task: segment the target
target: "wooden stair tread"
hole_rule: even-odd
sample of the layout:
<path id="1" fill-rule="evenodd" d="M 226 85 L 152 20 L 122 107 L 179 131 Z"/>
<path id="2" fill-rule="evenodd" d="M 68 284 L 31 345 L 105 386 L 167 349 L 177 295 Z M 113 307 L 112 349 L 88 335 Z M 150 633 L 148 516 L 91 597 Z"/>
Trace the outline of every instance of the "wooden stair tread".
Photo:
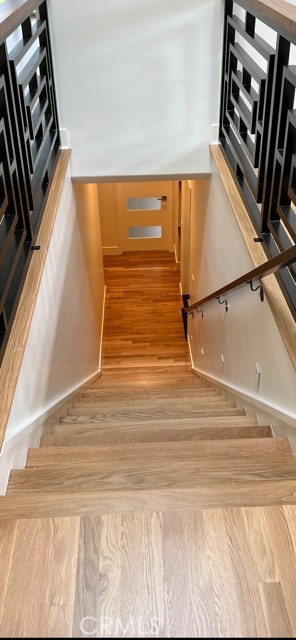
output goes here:
<path id="1" fill-rule="evenodd" d="M 133 383 L 142 384 L 152 383 L 157 381 L 160 384 L 171 382 L 173 385 L 181 381 L 185 383 L 199 385 L 211 385 L 216 386 L 212 382 L 194 373 L 191 368 L 184 364 L 178 365 L 163 366 L 157 365 L 158 366 L 141 367 L 131 366 L 126 368 L 122 367 L 115 368 L 109 367 L 108 369 L 104 369 L 92 383 L 92 387 L 102 384 L 110 384 L 113 379 L 115 383 L 129 384 Z"/>
<path id="2" fill-rule="evenodd" d="M 29 450 L 26 469 L 11 471 L 7 494 L 8 500 L 21 494 L 24 501 L 26 495 L 34 501 L 42 496 L 49 507 L 64 492 L 67 505 L 71 497 L 91 494 L 90 502 L 103 504 L 105 493 L 107 502 L 113 496 L 130 497 L 134 504 L 138 494 L 153 497 L 166 494 L 171 503 L 178 502 L 180 492 L 186 494 L 189 503 L 189 495 L 200 496 L 200 505 L 210 496 L 221 504 L 223 488 L 230 503 L 236 504 L 238 493 L 253 504 L 257 497 L 257 486 L 264 493 L 263 501 L 268 500 L 265 487 L 267 483 L 285 501 L 288 480 L 294 486 L 296 479 L 296 463 L 286 438 L 273 438 L 270 425 L 259 426 L 256 416 L 247 416 L 244 408 L 239 408 L 219 387 L 192 372 L 187 346 L 180 330 L 180 318 L 173 320 L 172 309 L 180 310 L 175 293 L 166 290 L 152 302 L 148 291 L 143 290 L 142 283 L 137 286 L 135 272 L 132 290 L 123 290 L 121 280 L 114 299 L 126 302 L 124 318 L 114 314 L 112 293 L 106 303 L 107 318 L 102 359 L 104 372 L 82 394 L 60 423 L 50 428 L 50 434 L 42 438 L 40 450 Z M 168 299 L 162 330 L 158 333 L 159 320 L 156 307 L 163 307 L 164 297 Z M 135 317 L 133 305 L 136 300 L 142 302 L 142 318 Z M 143 319 L 148 314 L 150 319 L 149 332 Z M 248 488 L 249 495 L 241 493 L 242 487 Z"/>
<path id="3" fill-rule="evenodd" d="M 236 409 L 236 404 L 221 396 L 214 396 L 210 398 L 202 396 L 183 400 L 178 398 L 152 398 L 148 400 L 114 400 L 112 403 L 104 401 L 95 402 L 83 398 L 68 411 L 69 416 L 87 415 L 89 413 L 97 414 L 105 419 L 124 417 L 124 420 L 143 419 L 143 416 L 150 417 L 154 416 L 158 418 L 174 416 L 194 416 L 198 411 L 211 410 L 218 408 L 227 409 Z"/>
<path id="4" fill-rule="evenodd" d="M 152 365 L 162 364 L 161 366 L 165 363 L 169 366 L 173 366 L 177 363 L 179 364 L 188 363 L 188 353 L 187 348 L 183 344 L 182 349 L 178 348 L 175 352 L 170 353 L 167 357 L 162 356 L 161 359 L 158 354 L 158 350 L 154 353 L 150 353 L 150 355 L 146 355 L 145 352 L 140 354 L 123 354 L 125 355 L 104 356 L 104 370 L 117 368 L 128 362 L 130 366 L 138 366 L 139 358 L 148 368 Z"/>
<path id="5" fill-rule="evenodd" d="M 206 484 L 232 482 L 234 491 L 237 484 L 262 482 L 266 480 L 289 479 L 296 481 L 296 460 L 292 459 L 287 455 L 280 455 L 278 459 L 263 457 L 252 457 L 224 459 L 214 458 L 203 460 L 199 459 L 190 461 L 163 460 L 162 463 L 149 461 L 147 465 L 139 460 L 133 463 L 135 470 L 123 460 L 121 468 L 113 470 L 107 462 L 105 471 L 103 463 L 99 467 L 98 463 L 76 464 L 72 467 L 64 468 L 60 466 L 57 472 L 57 467 L 39 468 L 30 468 L 23 470 L 13 470 L 10 475 L 7 491 L 7 495 L 20 491 L 33 492 L 41 491 L 45 493 L 54 492 L 73 491 L 77 493 L 81 491 L 127 489 L 154 489 L 190 487 L 195 488 L 202 484 Z"/>
<path id="6" fill-rule="evenodd" d="M 169 420 L 172 416 L 172 412 L 168 406 L 167 410 L 155 412 L 147 410 L 147 413 L 135 410 L 133 413 L 128 411 L 125 412 L 120 410 L 116 412 L 112 412 L 97 410 L 84 410 L 80 411 L 70 410 L 69 415 L 63 418 L 63 422 L 94 422 L 113 425 L 117 422 L 127 423 L 142 422 Z M 181 411 L 179 412 L 173 411 L 173 420 L 177 417 L 181 419 L 190 417 L 195 418 L 234 415 L 238 416 L 245 415 L 245 410 L 224 406 L 216 406 L 215 408 L 207 409 L 201 407 L 195 410 Z"/>
<path id="7" fill-rule="evenodd" d="M 128 401 L 128 402 L 159 399 L 164 400 L 172 398 L 181 398 L 185 402 L 189 399 L 201 398 L 201 397 L 209 399 L 214 397 L 225 398 L 220 392 L 214 389 L 209 389 L 205 387 L 193 387 L 185 388 L 178 386 L 176 388 L 172 387 L 161 390 L 157 389 L 145 390 L 140 389 L 136 390 L 130 390 L 121 387 L 117 389 L 90 389 L 83 393 L 79 401 L 84 403 L 86 402 L 99 403 L 102 401 L 105 403 L 113 403 L 115 398 L 117 402 Z"/>
<path id="8" fill-rule="evenodd" d="M 107 420 L 101 421 L 101 416 L 97 418 L 93 412 L 89 412 L 84 418 L 80 415 L 67 415 L 61 418 L 59 425 L 86 423 L 90 425 L 96 425 L 96 427 L 109 427 L 114 426 L 114 428 L 123 427 L 127 427 L 135 428 L 137 424 L 141 428 L 158 425 L 160 430 L 164 426 L 175 426 L 179 428 L 183 425 L 210 426 L 215 425 L 220 426 L 221 424 L 226 425 L 235 423 L 240 425 L 242 420 L 249 426 L 254 425 L 258 425 L 258 419 L 254 416 L 247 416 L 244 409 L 225 409 L 217 408 L 210 410 L 199 410 L 198 415 L 188 416 L 174 416 L 165 417 L 161 420 L 153 415 L 149 417 L 145 416 L 141 416 L 137 419 L 129 423 L 124 419 L 120 422 L 120 417 L 116 417 L 116 420 Z"/>
<path id="9" fill-rule="evenodd" d="M 60 425 L 62 429 L 50 436 L 44 436 L 41 440 L 40 444 L 41 448 L 49 446 L 55 446 L 53 447 L 72 445 L 81 446 L 84 444 L 105 444 L 131 442 L 139 442 L 143 443 L 152 442 L 160 442 L 185 440 L 195 441 L 238 438 L 242 439 L 249 438 L 267 438 L 272 439 L 272 432 L 270 426 L 246 426 L 236 427 L 222 426 L 220 427 L 216 426 L 212 429 L 200 427 L 182 428 L 182 431 L 178 428 L 158 429 L 155 423 L 152 430 L 151 423 L 148 428 L 139 428 L 138 424 L 135 428 L 127 426 L 121 427 L 116 430 L 105 427 L 96 427 L 93 423 L 69 424 L 69 430 L 67 423 Z"/>
<path id="10" fill-rule="evenodd" d="M 192 458 L 215 458 L 219 456 L 236 457 L 255 456 L 275 456 L 286 455 L 294 457 L 287 438 L 249 438 L 251 439 L 217 440 L 204 440 L 197 442 L 188 441 L 147 443 L 144 448 L 142 443 L 137 443 L 106 445 L 95 446 L 95 445 L 51 447 L 44 447 L 37 449 L 29 449 L 27 458 L 26 467 L 55 466 L 63 464 L 63 466 L 76 463 L 85 464 L 94 462 L 112 465 L 112 470 L 115 464 L 124 462 L 128 465 L 138 460 L 145 461 L 162 462 L 163 459 L 179 461 Z"/>
<path id="11" fill-rule="evenodd" d="M 294 557 L 296 498 L 296 461 L 286 438 L 273 438 L 271 426 L 259 426 L 257 418 L 228 403 L 216 408 L 224 393 L 192 375 L 189 364 L 177 365 L 182 360 L 189 361 L 187 346 L 183 341 L 163 352 L 169 336 L 157 336 L 158 308 L 151 321 L 155 343 L 146 347 L 151 355 L 141 355 L 141 362 L 158 362 L 149 375 L 145 367 L 139 368 L 139 353 L 145 353 L 148 319 L 145 310 L 152 309 L 147 292 L 136 284 L 147 280 L 145 269 L 136 267 L 131 279 L 133 292 L 122 289 L 123 269 L 109 270 L 109 276 L 118 287 L 112 302 L 106 297 L 106 311 L 113 325 L 108 322 L 103 352 L 104 375 L 84 394 L 77 408 L 60 423 L 48 428 L 50 434 L 42 439 L 42 448 L 29 450 L 26 469 L 11 472 L 7 496 L 0 496 L 0 525 L 2 544 L 0 625 L 6 637 L 82 636 L 82 618 L 88 619 L 95 634 L 101 636 L 101 620 L 115 620 L 116 636 L 125 634 L 132 620 L 132 635 L 147 635 L 148 619 L 157 621 L 158 635 L 229 636 L 237 629 L 245 637 L 262 636 L 291 637 L 296 626 L 294 607 L 296 577 Z M 106 257 L 106 264 L 136 264 L 136 256 Z M 170 309 L 164 312 L 170 340 L 178 334 Z M 168 289 L 162 291 L 151 282 L 162 306 Z M 134 346 L 122 337 L 122 325 L 133 338 Z M 114 313 L 113 301 L 119 305 L 120 313 Z M 207 398 L 206 409 L 197 399 Z M 138 307 L 132 304 L 134 293 L 137 297 Z M 143 260 L 155 262 L 155 254 Z M 109 342 L 109 333 L 115 335 L 115 342 Z M 171 279 L 178 285 L 178 273 Z M 141 310 L 135 319 L 135 307 Z"/>
<path id="12" fill-rule="evenodd" d="M 189 362 L 180 364 L 179 363 L 172 366 L 160 363 L 150 366 L 148 370 L 146 366 L 142 366 L 138 363 L 134 366 L 125 366 L 109 368 L 108 370 L 103 369 L 100 378 L 105 379 L 112 377 L 117 373 L 122 379 L 130 377 L 138 377 L 146 378 L 156 376 L 170 376 L 174 378 L 179 375 L 185 375 L 192 378 L 203 379 L 199 376 L 194 374 L 190 365 Z"/>
<path id="13" fill-rule="evenodd" d="M 88 391 L 96 393 L 97 392 L 117 389 L 119 391 L 144 391 L 156 391 L 163 392 L 173 390 L 179 390 L 184 389 L 189 391 L 200 390 L 208 390 L 213 389 L 216 391 L 220 391 L 217 387 L 205 381 L 196 382 L 191 373 L 191 378 L 172 378 L 165 376 L 163 380 L 156 377 L 150 378 L 143 380 L 140 378 L 134 378 L 131 380 L 124 379 L 120 381 L 120 377 L 112 382 L 112 378 L 108 379 L 108 380 L 100 378 L 97 382 L 92 384 L 89 388 Z"/>
<path id="14" fill-rule="evenodd" d="M 145 384 L 152 383 L 157 381 L 160 385 L 169 381 L 175 384 L 180 381 L 190 384 L 203 385 L 211 385 L 215 386 L 215 383 L 203 377 L 195 372 L 186 364 L 181 364 L 159 366 L 157 363 L 156 366 L 150 365 L 147 369 L 147 366 L 137 367 L 134 364 L 128 367 L 110 367 L 101 371 L 97 378 L 92 381 L 92 385 L 109 384 L 113 378 L 116 384 L 121 380 L 123 384 L 130 384 L 133 382 Z"/>
<path id="15" fill-rule="evenodd" d="M 188 488 L 152 490 L 137 490 L 80 492 L 76 494 L 72 492 L 56 493 L 51 494 L 39 492 L 34 494 L 30 492 L 4 496 L 0 496 L 0 521 L 13 518 L 23 518 L 54 517 L 72 515 L 88 515 L 145 511 L 158 511 L 179 510 L 203 508 L 203 509 L 233 507 L 296 504 L 296 480 L 266 480 L 265 482 L 237 484 L 234 489 L 232 483 L 225 483 L 213 484 L 208 486 L 202 485 L 197 488 Z"/>
<path id="16" fill-rule="evenodd" d="M 184 428 L 212 428 L 224 426 L 233 426 L 237 427 L 244 426 L 248 427 L 253 426 L 259 426 L 257 417 L 253 415 L 246 415 L 244 411 L 242 415 L 216 415 L 208 417 L 178 418 L 172 418 L 160 421 L 156 420 L 144 421 L 145 422 L 138 421 L 130 426 L 125 423 L 120 424 L 116 421 L 116 429 L 120 429 L 120 434 L 126 430 L 138 428 L 142 430 L 155 429 L 161 430 L 170 428 L 174 430 L 181 430 Z M 90 422 L 81 423 L 71 422 L 69 417 L 65 417 L 58 423 L 51 426 L 51 433 L 59 432 L 66 428 L 69 429 L 75 428 L 79 430 L 83 428 L 83 423 L 89 429 L 108 429 L 110 432 L 110 426 L 106 427 L 98 423 Z"/>

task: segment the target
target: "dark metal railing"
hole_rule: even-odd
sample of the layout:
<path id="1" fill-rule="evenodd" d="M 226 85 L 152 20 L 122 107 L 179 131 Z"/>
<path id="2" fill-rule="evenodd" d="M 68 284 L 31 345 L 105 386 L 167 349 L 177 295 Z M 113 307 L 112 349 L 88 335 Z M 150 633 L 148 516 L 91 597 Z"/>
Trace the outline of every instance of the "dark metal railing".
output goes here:
<path id="1" fill-rule="evenodd" d="M 296 9 L 281 1 L 225 0 L 225 12 L 219 141 L 240 191 L 256 231 L 256 240 L 260 240 L 268 258 L 279 256 L 295 245 L 296 237 Z M 294 264 L 277 272 L 277 278 L 295 319 L 296 269 Z"/>
<path id="2" fill-rule="evenodd" d="M 46 0 L 13 1 L 0 6 L 0 363 L 2 358 L 15 313 L 22 286 L 32 251 L 36 248 L 35 241 L 45 203 L 60 147 L 58 123 L 53 75 Z"/>

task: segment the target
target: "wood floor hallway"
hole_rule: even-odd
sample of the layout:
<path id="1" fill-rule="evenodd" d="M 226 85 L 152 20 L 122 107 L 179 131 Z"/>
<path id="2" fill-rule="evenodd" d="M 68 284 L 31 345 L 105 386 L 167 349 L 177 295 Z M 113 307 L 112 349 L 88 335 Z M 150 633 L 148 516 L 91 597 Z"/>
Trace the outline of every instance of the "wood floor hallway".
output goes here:
<path id="1" fill-rule="evenodd" d="M 181 314 L 180 272 L 177 267 L 172 253 L 160 251 L 146 251 L 142 252 L 130 252 L 117 256 L 104 256 L 104 265 L 105 281 L 107 289 L 105 313 L 102 368 L 135 366 L 190 364 L 188 349 L 184 336 Z"/>
<path id="2" fill-rule="evenodd" d="M 270 425 L 259 425 L 257 418 L 238 406 L 220 389 L 192 371 L 182 325 L 179 274 L 172 253 L 142 252 L 104 257 L 106 302 L 101 375 L 81 393 L 65 417 L 52 425 L 42 438 L 38 449 L 29 449 L 25 469 L 11 471 L 6 495 L 0 498 L 0 637 L 66 637 L 193 638 L 296 637 L 296 462 L 287 438 L 274 437 Z"/>

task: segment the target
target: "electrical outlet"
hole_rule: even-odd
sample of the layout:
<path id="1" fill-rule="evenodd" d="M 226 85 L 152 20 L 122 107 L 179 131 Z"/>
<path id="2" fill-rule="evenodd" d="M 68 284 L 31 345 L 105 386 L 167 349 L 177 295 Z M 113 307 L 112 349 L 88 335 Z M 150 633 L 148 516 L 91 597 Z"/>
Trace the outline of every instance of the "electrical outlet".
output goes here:
<path id="1" fill-rule="evenodd" d="M 258 363 L 256 363 L 255 366 L 255 387 L 257 392 L 259 391 L 261 375 L 261 372 L 260 367 Z"/>

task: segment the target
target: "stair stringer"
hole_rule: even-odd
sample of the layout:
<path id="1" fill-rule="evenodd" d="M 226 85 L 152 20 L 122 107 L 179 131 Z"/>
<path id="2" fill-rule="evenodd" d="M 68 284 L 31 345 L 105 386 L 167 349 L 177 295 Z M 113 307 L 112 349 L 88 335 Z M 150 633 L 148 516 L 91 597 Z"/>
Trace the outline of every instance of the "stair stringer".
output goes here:
<path id="1" fill-rule="evenodd" d="M 290 415 L 285 413 L 279 409 L 257 398 L 255 398 L 236 388 L 217 379 L 201 371 L 192 365 L 192 370 L 194 374 L 209 382 L 217 388 L 226 392 L 228 398 L 236 403 L 239 408 L 245 409 L 247 415 L 256 415 L 258 420 L 259 425 L 270 425 L 274 436 L 288 437 L 293 453 L 296 454 L 296 420 Z"/>
<path id="2" fill-rule="evenodd" d="M 4 442 L 2 448 L 0 456 L 0 495 L 5 495 L 10 472 L 13 469 L 21 469 L 25 467 L 28 449 L 34 447 L 38 447 L 42 437 L 48 434 L 52 425 L 58 423 L 68 412 L 87 389 L 99 379 L 101 375 L 101 371 L 96 373 L 84 382 L 77 388 L 60 401 L 58 402 L 35 420 L 26 425 L 22 430 Z"/>

